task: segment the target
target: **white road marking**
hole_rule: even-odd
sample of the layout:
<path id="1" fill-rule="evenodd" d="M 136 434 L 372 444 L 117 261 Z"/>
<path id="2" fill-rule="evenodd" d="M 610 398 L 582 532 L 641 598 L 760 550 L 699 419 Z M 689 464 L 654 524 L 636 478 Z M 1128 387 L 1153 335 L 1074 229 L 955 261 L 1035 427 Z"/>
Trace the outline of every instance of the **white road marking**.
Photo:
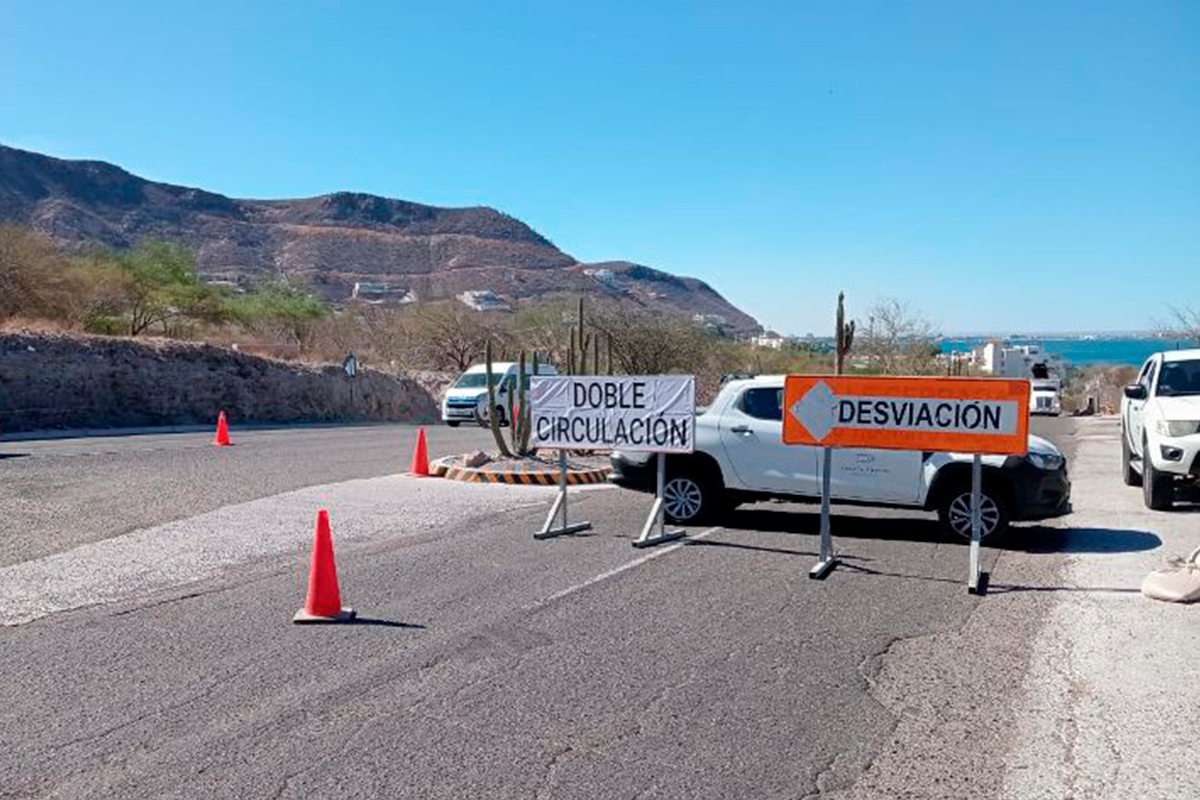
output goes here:
<path id="1" fill-rule="evenodd" d="M 526 606 L 524 610 L 531 610 L 542 607 L 550 603 L 568 596 L 667 554 L 687 545 L 688 542 L 702 539 L 720 530 L 720 526 L 716 526 L 694 535 L 688 535 L 685 539 L 649 553 L 619 566 L 599 574 L 587 580 L 557 592 Z"/>
<path id="2" fill-rule="evenodd" d="M 504 514 L 519 506 L 545 506 L 556 490 L 547 487 L 471 484 L 394 475 L 311 487 L 222 508 L 190 518 L 75 547 L 70 550 L 0 568 L 0 626 L 21 625 L 53 613 L 120 601 L 218 576 L 235 565 L 265 557 L 301 551 L 310 546 L 316 513 L 321 507 L 330 509 L 335 542 L 373 541 L 418 535 L 432 528 L 488 514 Z"/>

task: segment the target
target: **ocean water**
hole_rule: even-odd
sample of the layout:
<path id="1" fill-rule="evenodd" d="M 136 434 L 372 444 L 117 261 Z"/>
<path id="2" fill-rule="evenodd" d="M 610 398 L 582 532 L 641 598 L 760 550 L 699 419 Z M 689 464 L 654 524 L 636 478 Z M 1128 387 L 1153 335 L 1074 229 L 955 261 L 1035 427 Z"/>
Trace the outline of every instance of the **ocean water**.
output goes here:
<path id="1" fill-rule="evenodd" d="M 1089 340 L 1075 338 L 1065 339 L 1048 338 L 1044 339 L 1006 339 L 1010 345 L 1036 344 L 1041 346 L 1044 352 L 1057 355 L 1077 367 L 1098 365 L 1109 366 L 1139 366 L 1152 354 L 1160 351 L 1186 348 L 1194 345 L 1188 342 L 1163 339 L 1108 339 L 1100 338 Z M 965 351 L 986 343 L 990 339 L 981 338 L 943 339 L 941 352 Z"/>

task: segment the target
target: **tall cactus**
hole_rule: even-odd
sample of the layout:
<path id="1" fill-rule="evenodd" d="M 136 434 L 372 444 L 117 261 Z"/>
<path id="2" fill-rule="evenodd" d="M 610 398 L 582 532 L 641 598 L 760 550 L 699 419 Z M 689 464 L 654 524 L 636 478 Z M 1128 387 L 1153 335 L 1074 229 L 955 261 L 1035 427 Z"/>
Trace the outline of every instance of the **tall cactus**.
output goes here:
<path id="1" fill-rule="evenodd" d="M 520 420 L 520 433 L 516 449 L 522 456 L 531 454 L 530 443 L 532 424 L 532 409 L 529 401 L 530 379 L 526 379 L 523 383 L 519 408 L 521 412 L 517 415 Z M 539 374 L 539 356 L 535 351 L 532 355 L 532 360 L 530 376 L 535 376 Z"/>
<path id="2" fill-rule="evenodd" d="M 488 414 L 489 425 L 500 454 L 504 457 L 511 458 L 512 454 L 505 442 L 499 426 L 496 397 L 496 382 L 493 369 L 492 344 L 489 339 L 485 345 L 485 359 L 487 379 Z"/>
<path id="3" fill-rule="evenodd" d="M 855 330 L 855 323 L 852 319 L 849 323 L 845 323 L 844 302 L 844 293 L 839 292 L 837 306 L 835 328 L 835 374 L 840 375 L 844 373 L 846 356 L 850 353 L 853 345 Z"/>
<path id="4" fill-rule="evenodd" d="M 577 307 L 577 321 L 570 327 L 568 349 L 566 355 L 566 370 L 568 375 L 598 375 L 603 374 L 601 367 L 601 331 L 587 332 L 584 299 L 580 296 Z M 613 341 L 611 335 L 603 334 L 607 349 L 607 359 L 606 372 L 610 375 L 614 373 Z"/>
<path id="5" fill-rule="evenodd" d="M 532 452 L 529 445 L 532 422 L 532 410 L 529 402 L 530 374 L 537 375 L 539 368 L 539 356 L 533 353 L 530 368 L 527 372 L 527 356 L 525 351 L 520 352 L 516 380 L 507 393 L 507 417 L 509 421 L 509 442 L 506 442 L 500 427 L 499 416 L 495 411 L 497 407 L 496 390 L 497 381 L 493 367 L 491 344 L 489 341 L 485 347 L 489 410 L 489 424 L 500 453 L 506 457 L 526 457 Z"/>

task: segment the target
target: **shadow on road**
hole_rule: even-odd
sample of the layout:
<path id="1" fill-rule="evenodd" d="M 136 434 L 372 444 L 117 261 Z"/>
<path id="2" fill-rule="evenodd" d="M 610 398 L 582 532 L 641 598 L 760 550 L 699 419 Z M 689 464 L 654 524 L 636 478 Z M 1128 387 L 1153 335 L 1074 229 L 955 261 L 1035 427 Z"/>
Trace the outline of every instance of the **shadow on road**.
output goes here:
<path id="1" fill-rule="evenodd" d="M 803 556 L 811 558 L 819 557 L 816 552 L 805 550 L 795 550 L 757 545 L 707 540 L 692 540 L 684 539 L 684 544 L 689 547 L 707 547 L 726 548 L 762 552 L 793 556 Z"/>
<path id="2" fill-rule="evenodd" d="M 28 453 L 0 453 L 0 460 L 22 458 L 28 457 L 31 455 Z"/>
<path id="3" fill-rule="evenodd" d="M 1138 552 L 1155 549 L 1163 543 L 1157 535 L 1146 531 L 1099 528 L 1054 528 L 1043 526 L 1015 527 L 1002 545 L 1006 549 L 1036 554 L 1045 553 L 1111 553 Z"/>
<path id="4" fill-rule="evenodd" d="M 1017 524 L 1002 541 L 984 540 L 985 547 L 1036 554 L 1065 553 L 1105 553 L 1138 552 L 1158 548 L 1162 543 L 1158 535 L 1145 531 L 1120 529 L 1055 527 Z M 845 538 L 940 543 L 965 546 L 969 541 L 960 537 L 947 535 L 935 520 L 918 518 L 843 516 L 835 512 L 831 522 L 834 540 Z M 744 509 L 729 513 L 721 522 L 726 529 L 753 532 L 818 535 L 820 518 L 818 513 L 756 509 Z M 695 542 L 719 546 L 723 543 Z M 789 555 L 797 551 L 784 550 Z"/>
<path id="5" fill-rule="evenodd" d="M 371 626 L 412 629 L 425 629 L 424 625 L 377 618 L 361 617 L 357 617 L 345 624 L 365 626 Z"/>
<path id="6" fill-rule="evenodd" d="M 1035 586 L 992 582 L 989 587 L 989 594 L 998 594 L 1032 592 L 1078 593 L 1119 594 L 1138 594 L 1141 590 L 1137 587 L 1101 587 L 1061 585 L 1057 586 Z"/>
<path id="7" fill-rule="evenodd" d="M 947 539 L 936 522 L 928 519 L 911 518 L 844 516 L 835 511 L 832 516 L 831 527 L 834 538 L 854 538 L 927 542 L 949 541 L 962 544 L 962 539 Z M 735 510 L 726 515 L 721 521 L 723 527 L 730 530 L 813 535 L 819 534 L 820 514 L 816 512 L 752 508 Z"/>

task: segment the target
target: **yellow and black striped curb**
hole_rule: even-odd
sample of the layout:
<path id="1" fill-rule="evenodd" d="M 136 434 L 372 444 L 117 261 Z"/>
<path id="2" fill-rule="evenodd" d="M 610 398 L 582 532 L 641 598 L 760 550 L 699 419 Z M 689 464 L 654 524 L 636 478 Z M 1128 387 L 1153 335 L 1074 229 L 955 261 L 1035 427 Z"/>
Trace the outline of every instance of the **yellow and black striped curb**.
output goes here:
<path id="1" fill-rule="evenodd" d="M 439 459 L 431 463 L 431 472 L 435 475 L 448 479 L 472 483 L 498 483 L 518 485 L 532 485 L 555 486 L 559 484 L 560 476 L 558 470 L 552 464 L 540 469 L 531 469 L 514 466 L 501 469 L 475 468 L 452 465 L 445 459 Z M 577 468 L 569 469 L 566 476 L 568 485 L 604 484 L 611 470 L 608 466 L 595 468 Z"/>

